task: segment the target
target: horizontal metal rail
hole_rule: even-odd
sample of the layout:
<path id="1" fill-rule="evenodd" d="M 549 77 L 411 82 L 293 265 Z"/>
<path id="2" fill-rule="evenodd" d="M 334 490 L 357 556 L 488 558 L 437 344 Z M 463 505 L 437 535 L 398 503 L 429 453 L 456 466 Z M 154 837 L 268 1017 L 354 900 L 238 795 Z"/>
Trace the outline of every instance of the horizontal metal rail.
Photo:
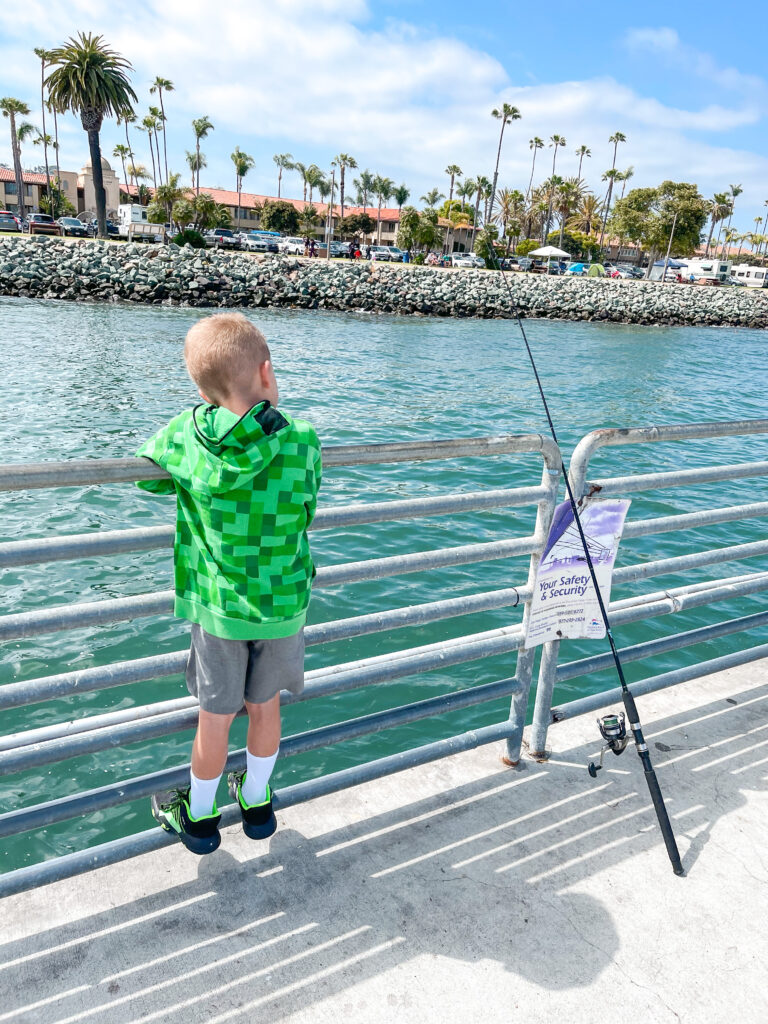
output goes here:
<path id="1" fill-rule="evenodd" d="M 757 517 L 768 516 L 768 502 L 753 503 L 714 509 L 703 509 L 695 512 L 633 521 L 626 524 L 621 538 L 625 540 L 668 532 L 691 529 Z"/>
<path id="2" fill-rule="evenodd" d="M 313 587 L 326 587 L 385 578 L 391 576 L 522 556 L 537 550 L 541 543 L 536 537 L 524 537 L 511 540 L 489 542 L 346 563 L 319 569 Z M 143 617 L 173 613 L 174 592 L 169 590 L 123 598 L 57 606 L 37 611 L 18 613 L 0 617 L 0 641 L 25 638 L 59 631 L 83 628 Z"/>
<path id="3" fill-rule="evenodd" d="M 505 722 L 470 731 L 288 787 L 275 793 L 272 802 L 277 809 L 282 809 L 465 751 L 505 739 L 510 735 L 510 723 Z M 0 898 L 55 881 L 69 878 L 102 866 L 115 863 L 168 846 L 175 841 L 166 833 L 157 828 L 17 870 L 0 877 Z M 238 806 L 230 805 L 222 809 L 222 826 L 232 825 L 239 820 L 240 812 Z"/>
<path id="4" fill-rule="evenodd" d="M 528 434 L 397 443 L 334 446 L 321 449 L 325 468 L 491 456 L 510 454 L 541 453 L 547 467 L 560 469 L 560 451 L 550 438 L 537 434 Z M 119 458 L 0 466 L 0 492 L 30 489 L 127 483 L 168 478 L 169 474 L 147 459 Z"/>
<path id="5" fill-rule="evenodd" d="M 768 658 L 768 643 L 757 646 L 660 674 L 631 684 L 631 691 L 635 697 L 645 695 L 684 682 L 766 658 Z M 620 686 L 592 695 L 583 697 L 551 709 L 550 725 L 558 722 L 607 707 L 622 700 Z"/>
<path id="6" fill-rule="evenodd" d="M 535 504 L 550 497 L 548 490 L 542 487 L 524 487 L 449 494 L 434 497 L 354 504 L 318 511 L 309 530 L 329 530 L 403 519 L 471 512 L 496 508 L 508 508 Z M 80 559 L 166 548 L 172 544 L 175 533 L 174 525 L 158 526 L 40 538 L 0 543 L 0 569 L 58 561 Z"/>
<path id="7" fill-rule="evenodd" d="M 625 566 L 614 570 L 613 583 L 617 585 L 657 576 L 677 573 L 693 568 L 698 568 L 720 563 L 738 561 L 763 555 L 768 553 L 768 540 L 745 544 L 694 552 L 692 554 Z"/>
<path id="8" fill-rule="evenodd" d="M 603 478 L 587 481 L 585 485 L 587 494 L 598 494 L 602 497 L 642 491 L 687 486 L 720 481 L 768 475 L 768 461 L 747 463 L 645 474 L 641 474 L 610 478 Z"/>
<path id="9" fill-rule="evenodd" d="M 281 742 L 280 757 L 286 758 L 435 716 L 446 714 L 509 696 L 517 690 L 518 684 L 514 677 L 456 691 L 288 737 Z M 189 765 L 161 770 L 135 779 L 123 780 L 98 789 L 0 815 L 0 836 L 15 834 L 144 798 L 164 789 L 172 788 L 188 777 Z M 225 771 L 237 770 L 245 766 L 245 747 L 228 754 Z"/>

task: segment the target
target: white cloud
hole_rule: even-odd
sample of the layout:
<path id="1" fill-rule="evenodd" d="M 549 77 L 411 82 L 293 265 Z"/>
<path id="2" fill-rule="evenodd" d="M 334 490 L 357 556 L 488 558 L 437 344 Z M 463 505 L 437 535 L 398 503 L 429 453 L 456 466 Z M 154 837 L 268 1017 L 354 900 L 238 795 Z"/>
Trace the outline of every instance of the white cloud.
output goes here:
<path id="1" fill-rule="evenodd" d="M 184 150 L 192 147 L 190 118 L 208 113 L 217 127 L 205 144 L 208 184 L 231 183 L 232 171 L 228 155 L 237 142 L 258 161 L 245 186 L 262 192 L 275 188 L 272 152 L 287 150 L 306 162 L 322 162 L 341 150 L 355 154 L 359 164 L 408 182 L 415 198 L 435 184 L 447 185 L 443 167 L 457 161 L 469 175 L 492 173 L 498 126 L 488 113 L 504 99 L 519 106 L 524 118 L 507 129 L 501 183 L 526 187 L 530 166 L 529 137 L 564 133 L 570 145 L 558 154 L 558 166 L 567 174 L 576 172 L 575 147 L 585 142 L 594 152 L 584 171 L 596 188 L 613 155 L 608 136 L 620 129 L 629 139 L 619 152 L 619 166 L 635 165 L 633 184 L 653 184 L 666 177 L 694 180 L 708 193 L 734 178 L 746 186 L 740 205 L 762 206 L 768 162 L 761 156 L 717 144 L 717 134 L 755 123 L 761 116 L 762 94 L 751 77 L 715 65 L 711 58 L 687 47 L 672 28 L 638 29 L 625 38 L 626 44 L 734 90 L 733 105 L 722 99 L 690 110 L 664 103 L 612 79 L 516 84 L 497 59 L 449 34 L 426 33 L 409 23 L 393 21 L 374 31 L 365 0 L 231 0 L 214 11 L 202 0 L 117 0 L 108 6 L 95 0 L 74 0 L 66 6 L 30 0 L 23 5 L 0 8 L 0 93 L 34 97 L 39 94 L 39 66 L 30 49 L 36 44 L 51 46 L 78 29 L 100 32 L 135 64 L 134 87 L 148 104 L 147 86 L 158 72 L 176 82 L 176 90 L 167 97 L 170 166 L 184 169 Z M 87 156 L 84 136 L 70 119 L 61 157 L 66 166 L 80 166 Z M 120 135 L 112 125 L 105 130 L 107 154 Z M 536 161 L 543 177 L 552 158 L 548 149 Z M 0 160 L 9 158 L 7 141 L 0 133 Z M 716 90 L 701 90 L 708 99 Z"/>

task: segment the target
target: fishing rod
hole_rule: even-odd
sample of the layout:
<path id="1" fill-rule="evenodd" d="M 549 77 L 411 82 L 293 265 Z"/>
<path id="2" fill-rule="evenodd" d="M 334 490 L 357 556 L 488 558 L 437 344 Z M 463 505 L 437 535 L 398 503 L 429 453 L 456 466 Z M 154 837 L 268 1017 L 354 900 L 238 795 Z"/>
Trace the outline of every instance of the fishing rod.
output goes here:
<path id="1" fill-rule="evenodd" d="M 575 498 L 565 467 L 561 460 L 561 467 L 569 502 L 583 549 L 609 643 L 621 689 L 622 700 L 638 754 L 642 763 L 646 781 L 669 858 L 675 875 L 684 875 L 678 848 L 655 771 L 651 762 L 649 750 L 645 741 L 636 704 L 627 684 L 606 608 L 602 596 Z M 520 331 L 536 382 L 553 441 L 559 447 L 559 442 L 541 380 L 514 296 L 493 245 L 493 241 L 489 240 L 489 249 L 493 254 L 497 269 L 506 287 L 510 305 Z M 598 727 L 606 744 L 601 750 L 599 766 L 590 762 L 589 773 L 594 779 L 602 766 L 603 754 L 607 748 L 617 755 L 621 754 L 628 743 L 624 713 L 617 715 L 607 715 L 598 720 Z"/>

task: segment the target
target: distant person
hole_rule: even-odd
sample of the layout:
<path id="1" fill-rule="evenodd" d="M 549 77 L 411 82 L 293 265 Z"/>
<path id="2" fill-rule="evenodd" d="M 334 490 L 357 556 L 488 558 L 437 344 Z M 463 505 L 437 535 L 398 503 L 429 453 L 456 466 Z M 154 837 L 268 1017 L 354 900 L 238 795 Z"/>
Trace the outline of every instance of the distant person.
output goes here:
<path id="1" fill-rule="evenodd" d="M 310 253 L 310 245 L 309 238 L 305 236 L 304 243 L 304 249 L 303 256 L 308 257 Z"/>
<path id="2" fill-rule="evenodd" d="M 369 243 L 366 247 L 365 254 L 365 258 L 369 260 L 371 259 L 371 246 Z"/>
<path id="3" fill-rule="evenodd" d="M 316 242 L 314 238 L 311 238 L 309 246 L 309 254 L 313 259 L 316 255 Z"/>
<path id="4" fill-rule="evenodd" d="M 191 647 L 186 670 L 187 689 L 199 701 L 199 719 L 192 751 L 189 787 L 152 796 L 152 812 L 157 822 L 195 854 L 210 854 L 221 844 L 216 794 L 227 758 L 230 725 L 244 705 L 249 718 L 245 768 L 228 775 L 229 794 L 239 807 L 244 831 L 250 839 L 265 839 L 277 829 L 269 781 L 278 753 L 280 737 L 280 689 L 299 695 L 304 687 L 304 626 L 314 569 L 306 532 L 314 516 L 321 477 L 321 453 L 317 435 L 309 423 L 278 411 L 278 389 L 267 343 L 261 332 L 241 313 L 211 315 L 197 322 L 186 335 L 184 350 L 187 369 L 205 403 L 183 412 L 141 446 L 137 454 L 165 469 L 172 478 L 139 482 L 141 489 L 160 494 L 177 494 L 177 521 L 174 551 L 175 615 L 192 622 Z"/>
<path id="5" fill-rule="evenodd" d="M 406 249 L 404 253 L 403 258 L 403 262 L 406 263 L 410 263 L 411 259 L 411 253 L 410 249 Z"/>

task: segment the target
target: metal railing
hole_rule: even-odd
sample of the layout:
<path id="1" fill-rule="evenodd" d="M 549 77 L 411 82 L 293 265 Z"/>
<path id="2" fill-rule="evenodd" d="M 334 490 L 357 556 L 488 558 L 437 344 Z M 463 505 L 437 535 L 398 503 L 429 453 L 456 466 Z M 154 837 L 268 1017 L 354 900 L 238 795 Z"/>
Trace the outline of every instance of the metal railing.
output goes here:
<path id="1" fill-rule="evenodd" d="M 326 566 L 320 569 L 314 586 L 327 587 L 502 559 L 528 557 L 528 576 L 511 586 L 334 620 L 305 628 L 308 646 L 446 620 L 479 612 L 523 607 L 522 622 L 308 671 L 303 695 L 280 694 L 283 705 L 316 699 L 517 651 L 515 674 L 288 736 L 280 745 L 283 758 L 506 697 L 511 699 L 508 719 L 279 790 L 274 805 L 285 807 L 464 750 L 504 739 L 509 762 L 519 760 L 537 651 L 522 647 L 535 574 L 557 499 L 561 460 L 557 446 L 540 434 L 328 448 L 323 451 L 325 468 L 538 453 L 544 464 L 539 484 L 323 508 L 311 528 L 321 530 L 520 506 L 537 506 L 530 535 Z M 0 775 L 7 775 L 194 728 L 197 702 L 185 697 L 55 722 L 0 737 Z M 768 475 L 768 461 L 587 480 L 590 458 L 602 447 L 768 432 L 768 420 L 595 432 L 579 442 L 570 464 L 575 494 L 620 494 Z M 188 763 L 125 779 L 126 765 L 115 768 L 115 780 L 104 786 L 0 814 L 0 837 L 15 835 L 125 804 L 188 780 Z M 186 650 L 0 685 L 0 709 L 9 709 L 180 674 L 186 665 Z M 170 613 L 173 593 L 162 591 L 128 597 L 64 605 L 0 616 L 0 638 L 5 641 Z M 163 526 L 0 543 L 0 569 L 169 547 L 174 528 Z M 672 587 L 611 602 L 610 612 L 614 628 L 768 590 L 768 570 Z M 615 702 L 619 691 L 611 690 L 552 707 L 555 684 L 612 667 L 606 652 L 560 665 L 560 641 L 543 646 L 529 744 L 533 756 L 544 758 L 548 725 Z M 0 467 L 0 491 L 122 483 L 166 475 L 156 467 L 136 458 Z M 158 828 L 0 875 L 0 897 L 161 847 L 172 840 Z M 768 554 L 768 539 L 620 566 L 613 574 L 617 585 Z M 768 515 L 768 501 L 756 501 L 626 522 L 624 553 L 631 550 L 631 539 Z M 629 646 L 620 652 L 627 663 L 767 625 L 768 612 L 757 613 Z M 648 678 L 632 687 L 637 695 L 768 655 L 768 643 Z M 223 825 L 239 820 L 239 810 L 233 804 L 223 809 Z M 226 767 L 241 767 L 245 751 L 231 752 Z"/>
<path id="2" fill-rule="evenodd" d="M 387 463 L 537 454 L 544 462 L 539 486 L 524 486 L 320 508 L 312 525 L 313 531 L 520 506 L 536 506 L 536 518 L 530 535 L 320 567 L 313 586 L 321 588 L 527 556 L 528 572 L 515 586 L 358 615 L 305 627 L 306 645 L 316 645 L 488 611 L 527 606 L 536 569 L 555 505 L 562 462 L 556 445 L 541 435 L 512 436 L 324 448 L 324 469 Z M 283 705 L 310 700 L 518 651 L 516 674 L 289 736 L 281 742 L 281 759 L 504 697 L 521 697 L 507 720 L 296 785 L 275 794 L 275 806 L 282 807 L 483 744 L 509 738 L 523 729 L 534 658 L 522 651 L 523 625 L 511 624 L 482 632 L 307 671 L 303 695 L 280 694 Z M 0 737 L 0 775 L 4 776 L 192 729 L 197 717 L 196 700 L 185 697 L 52 723 Z M 0 838 L 41 828 L 146 797 L 155 791 L 183 784 L 188 777 L 188 764 L 125 779 L 126 765 L 116 768 L 114 781 L 105 786 L 0 814 Z M 9 709 L 183 673 L 187 650 L 0 685 L 0 709 Z M 171 613 L 174 604 L 171 590 L 97 601 L 62 605 L 0 616 L 0 639 L 5 641 Z M 174 535 L 173 526 L 152 527 L 0 543 L 0 569 L 170 547 Z M 123 483 L 167 475 L 146 460 L 119 459 L 0 467 L 0 491 Z M 164 846 L 170 838 L 157 828 L 0 876 L 0 896 Z M 228 769 L 244 765 L 244 749 L 229 754 Z M 223 824 L 238 820 L 239 810 L 234 805 L 223 810 Z"/>

